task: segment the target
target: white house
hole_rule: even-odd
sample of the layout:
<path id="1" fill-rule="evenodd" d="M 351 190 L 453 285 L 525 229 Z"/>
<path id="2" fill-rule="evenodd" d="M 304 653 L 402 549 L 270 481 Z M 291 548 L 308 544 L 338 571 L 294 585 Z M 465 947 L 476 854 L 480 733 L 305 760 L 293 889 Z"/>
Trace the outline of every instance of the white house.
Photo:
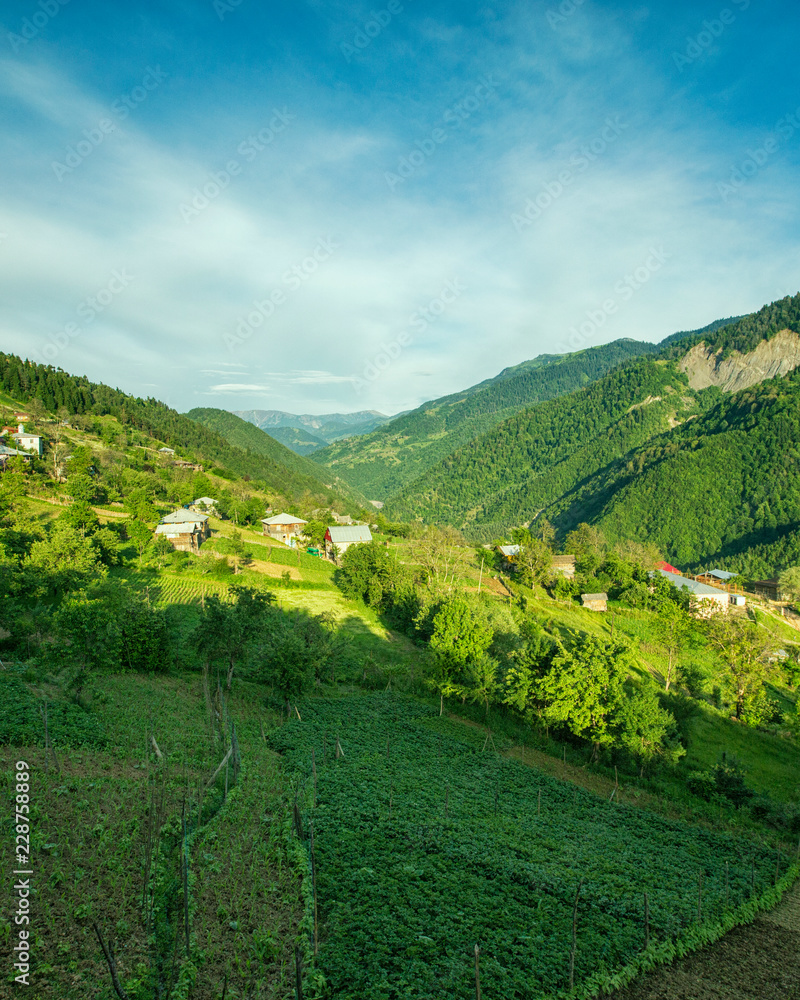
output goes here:
<path id="1" fill-rule="evenodd" d="M 281 541 L 290 546 L 294 538 L 300 536 L 308 522 L 297 516 L 285 513 L 281 513 L 261 520 L 264 535 Z"/>
<path id="2" fill-rule="evenodd" d="M 11 436 L 17 447 L 22 450 L 28 452 L 33 452 L 41 457 L 43 453 L 43 446 L 41 436 L 24 432 L 24 424 L 20 423 L 18 426 L 18 432 Z"/>
<path id="3" fill-rule="evenodd" d="M 723 610 L 727 610 L 731 603 L 731 595 L 727 592 L 695 580 L 664 570 L 657 570 L 677 588 L 689 590 L 691 597 L 691 607 L 699 613 L 712 610 L 714 605 Z"/>
<path id="4" fill-rule="evenodd" d="M 327 528 L 325 536 L 325 548 L 326 554 L 331 560 L 334 556 L 334 549 L 336 550 L 337 558 L 341 558 L 351 545 L 371 542 L 373 539 L 368 525 L 355 525 L 351 526 L 331 526 Z"/>

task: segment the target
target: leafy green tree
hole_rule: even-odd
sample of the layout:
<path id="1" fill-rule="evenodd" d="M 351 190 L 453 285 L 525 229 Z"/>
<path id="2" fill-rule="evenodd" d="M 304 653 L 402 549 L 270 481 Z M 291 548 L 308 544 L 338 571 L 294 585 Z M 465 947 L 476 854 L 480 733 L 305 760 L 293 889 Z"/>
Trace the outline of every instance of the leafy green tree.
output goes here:
<path id="1" fill-rule="evenodd" d="M 68 686 L 76 699 L 80 698 L 94 671 L 115 669 L 119 663 L 120 633 L 114 614 L 106 601 L 74 597 L 66 600 L 54 615 L 52 641 L 43 646 L 43 658 L 48 665 L 66 669 L 69 674 Z"/>
<path id="2" fill-rule="evenodd" d="M 668 660 L 665 678 L 665 690 L 669 691 L 672 682 L 676 677 L 675 659 L 681 649 L 686 646 L 692 631 L 692 620 L 687 612 L 672 600 L 663 600 L 659 606 L 654 623 L 654 631 L 659 641 L 665 648 Z"/>
<path id="3" fill-rule="evenodd" d="M 152 540 L 154 536 L 152 531 L 147 524 L 136 518 L 132 518 L 125 522 L 125 531 L 128 538 L 132 541 L 138 552 L 140 567 L 145 549 Z"/>
<path id="4" fill-rule="evenodd" d="M 613 744 L 615 737 L 614 724 L 625 698 L 624 685 L 631 666 L 631 649 L 626 642 L 606 642 L 594 636 L 587 636 L 570 650 L 562 647 L 553 660 L 552 666 L 540 682 L 540 692 L 544 705 L 544 718 L 550 724 L 563 726 L 575 735 L 591 741 L 597 751 L 601 746 Z"/>
<path id="5" fill-rule="evenodd" d="M 669 711 L 661 707 L 654 692 L 640 690 L 636 690 L 621 702 L 618 718 L 619 735 L 618 741 L 640 765 L 640 777 L 643 773 L 645 766 L 657 758 L 666 757 L 672 764 L 685 754 L 685 750 L 675 738 L 675 719 Z"/>
<path id="6" fill-rule="evenodd" d="M 193 643 L 204 658 L 208 668 L 214 660 L 222 660 L 226 670 L 226 688 L 230 691 L 235 670 L 244 659 L 249 647 L 258 641 L 259 631 L 263 625 L 267 610 L 276 600 L 274 594 L 243 586 L 231 588 L 234 598 L 232 603 L 222 602 L 215 594 L 206 599 L 202 617 L 193 634 Z"/>
<path id="7" fill-rule="evenodd" d="M 459 594 L 443 601 L 433 619 L 433 633 L 430 640 L 430 647 L 434 652 L 445 676 L 449 678 L 469 664 L 474 664 L 486 655 L 493 639 L 493 630 L 477 606 Z"/>
<path id="8" fill-rule="evenodd" d="M 100 523 L 98 515 L 87 501 L 80 500 L 73 503 L 59 516 L 59 520 L 87 535 L 92 535 L 99 529 Z"/>
<path id="9" fill-rule="evenodd" d="M 302 532 L 311 546 L 319 548 L 323 545 L 325 534 L 327 529 L 327 525 L 323 520 L 309 520 Z"/>
<path id="10" fill-rule="evenodd" d="M 800 601 L 800 566 L 792 566 L 781 572 L 779 576 L 779 584 L 781 592 L 786 595 L 792 601 L 796 603 Z"/>
<path id="11" fill-rule="evenodd" d="M 75 590 L 87 585 L 92 579 L 101 578 L 107 571 L 101 560 L 101 555 L 91 539 L 75 528 L 59 519 L 53 525 L 47 537 L 32 543 L 26 565 L 40 574 L 46 591 L 53 594 Z"/>
<path id="12" fill-rule="evenodd" d="M 719 611 L 705 622 L 705 631 L 710 643 L 718 652 L 725 667 L 723 678 L 734 704 L 736 718 L 742 720 L 746 718 L 748 706 L 756 707 L 763 692 L 763 684 L 768 672 L 768 656 L 771 648 L 768 636 L 758 625 L 745 618 Z"/>
<path id="13" fill-rule="evenodd" d="M 385 547 L 374 541 L 367 544 L 351 545 L 343 555 L 336 577 L 339 587 L 346 596 L 362 600 L 369 606 L 377 609 L 384 610 L 389 607 L 394 589 L 401 576 L 400 568 Z"/>
<path id="14" fill-rule="evenodd" d="M 606 543 L 602 532 L 597 528 L 584 522 L 566 536 L 565 543 L 565 552 L 573 553 L 579 557 L 590 555 L 601 556 L 605 549 Z"/>

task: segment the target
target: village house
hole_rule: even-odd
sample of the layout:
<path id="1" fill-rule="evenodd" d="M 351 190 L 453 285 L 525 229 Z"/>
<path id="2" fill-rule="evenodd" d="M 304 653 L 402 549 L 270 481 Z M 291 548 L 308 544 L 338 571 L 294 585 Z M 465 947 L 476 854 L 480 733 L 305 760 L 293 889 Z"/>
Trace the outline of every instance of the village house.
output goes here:
<path id="1" fill-rule="evenodd" d="M 156 528 L 155 532 L 156 536 L 164 536 L 170 541 L 176 550 L 197 552 L 202 544 L 210 535 L 210 528 L 208 516 L 204 514 L 181 509 L 165 516 Z"/>
<path id="2" fill-rule="evenodd" d="M 19 423 L 17 432 L 10 435 L 10 437 L 15 443 L 16 447 L 23 451 L 37 454 L 40 458 L 43 454 L 43 440 L 41 436 L 24 432 L 24 423 Z"/>
<path id="3" fill-rule="evenodd" d="M 737 573 L 730 572 L 718 569 L 713 569 L 696 575 L 695 580 L 705 584 L 730 591 L 735 585 L 730 582 L 735 578 L 739 576 Z"/>
<path id="4" fill-rule="evenodd" d="M 0 471 L 5 471 L 6 464 L 11 458 L 18 457 L 22 457 L 29 463 L 31 455 L 29 454 L 14 448 L 9 447 L 4 444 L 0 444 Z"/>
<path id="5" fill-rule="evenodd" d="M 301 536 L 308 522 L 296 516 L 285 513 L 262 519 L 263 535 L 281 541 L 285 544 L 292 546 L 294 538 Z"/>
<path id="6" fill-rule="evenodd" d="M 519 557 L 520 547 L 518 544 L 511 544 L 507 545 L 501 545 L 496 548 L 501 558 L 502 566 L 505 571 L 509 571 L 515 568 L 518 555 Z"/>
<path id="7" fill-rule="evenodd" d="M 331 518 L 338 526 L 350 526 L 354 524 L 352 517 L 348 515 L 341 515 L 335 512 L 331 512 Z"/>
<path id="8" fill-rule="evenodd" d="M 164 456 L 170 456 L 175 454 L 175 450 L 168 447 L 162 447 L 158 449 L 158 453 Z"/>
<path id="9" fill-rule="evenodd" d="M 208 513 L 214 516 L 217 516 L 216 507 L 217 500 L 209 497 L 202 497 L 196 499 L 189 505 L 189 509 L 195 511 L 203 513 Z"/>
<path id="10" fill-rule="evenodd" d="M 554 555 L 552 558 L 552 570 L 554 574 L 559 575 L 569 580 L 575 578 L 576 568 L 576 556 L 573 554 L 564 554 L 562 555 Z"/>
<path id="11" fill-rule="evenodd" d="M 329 559 L 340 559 L 351 545 L 372 542 L 372 535 L 368 525 L 354 525 L 352 526 L 331 526 L 327 528 L 324 541 L 326 554 Z"/>
<path id="12" fill-rule="evenodd" d="M 582 606 L 590 610 L 601 612 L 607 612 L 607 604 L 608 598 L 605 592 L 600 593 L 582 594 L 581 596 Z"/>
<path id="13" fill-rule="evenodd" d="M 731 597 L 727 592 L 716 587 L 664 570 L 658 571 L 677 588 L 689 591 L 690 595 L 690 608 L 697 616 L 706 617 L 716 609 L 727 611 L 731 603 Z"/>
<path id="14" fill-rule="evenodd" d="M 784 601 L 785 597 L 782 593 L 778 579 L 768 579 L 770 580 L 753 581 L 751 585 L 752 592 L 757 596 L 772 602 L 780 603 Z"/>

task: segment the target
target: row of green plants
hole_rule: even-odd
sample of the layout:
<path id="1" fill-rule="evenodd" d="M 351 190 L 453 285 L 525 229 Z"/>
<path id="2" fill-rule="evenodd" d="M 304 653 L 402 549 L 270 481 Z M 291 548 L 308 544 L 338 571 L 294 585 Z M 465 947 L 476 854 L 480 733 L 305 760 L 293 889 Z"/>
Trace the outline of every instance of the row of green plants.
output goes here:
<path id="1" fill-rule="evenodd" d="M 438 713 L 415 700 L 384 694 L 302 702 L 296 716 L 270 738 L 301 786 L 301 831 L 311 858 L 311 827 L 316 898 L 318 962 L 333 994 L 346 998 L 466 995 L 474 981 L 473 948 L 480 945 L 482 987 L 488 996 L 538 996 L 567 992 L 572 965 L 577 985 L 615 974 L 637 958 L 647 941 L 667 943 L 706 919 L 715 922 L 771 885 L 788 867 L 772 850 L 600 799 L 500 756 L 491 745 L 482 748 L 431 725 Z M 573 913 L 577 923 L 577 948 L 572 952 Z M 645 927 L 645 892 L 649 917 Z"/>

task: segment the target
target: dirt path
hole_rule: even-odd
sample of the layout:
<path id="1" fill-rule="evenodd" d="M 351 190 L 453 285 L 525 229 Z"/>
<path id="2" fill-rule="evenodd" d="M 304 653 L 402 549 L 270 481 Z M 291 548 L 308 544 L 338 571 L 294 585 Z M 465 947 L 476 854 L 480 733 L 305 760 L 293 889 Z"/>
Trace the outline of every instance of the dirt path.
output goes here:
<path id="1" fill-rule="evenodd" d="M 796 883 L 776 909 L 761 916 L 751 924 L 736 928 L 715 944 L 650 974 L 626 989 L 612 994 L 612 1000 L 800 1000 L 800 883 Z"/>

